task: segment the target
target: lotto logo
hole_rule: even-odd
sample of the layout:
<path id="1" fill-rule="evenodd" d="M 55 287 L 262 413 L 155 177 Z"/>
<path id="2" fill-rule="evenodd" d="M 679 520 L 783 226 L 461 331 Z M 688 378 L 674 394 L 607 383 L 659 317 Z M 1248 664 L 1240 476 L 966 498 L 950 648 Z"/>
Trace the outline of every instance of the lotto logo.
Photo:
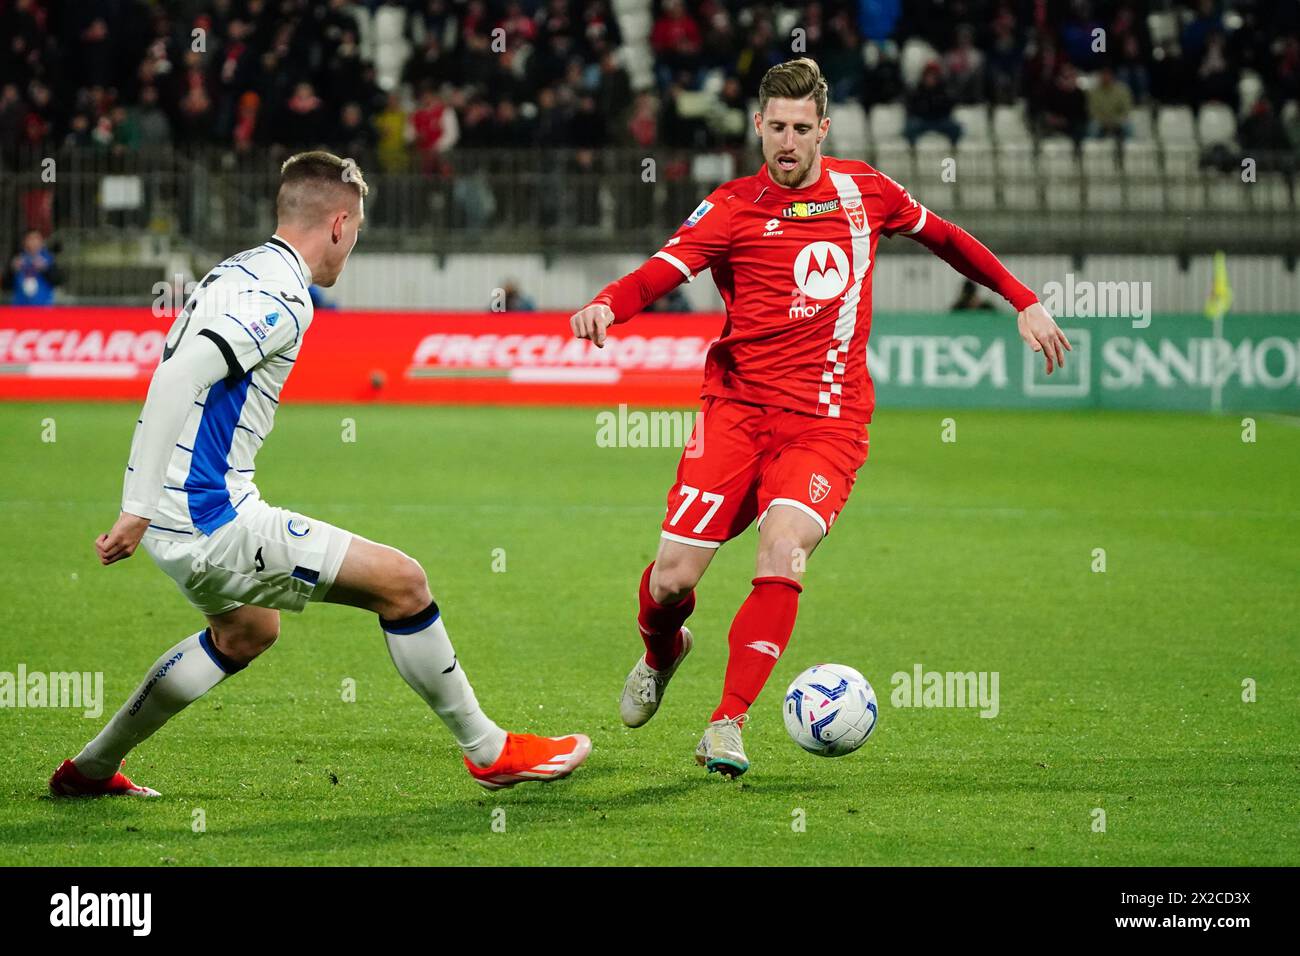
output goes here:
<path id="1" fill-rule="evenodd" d="M 818 241 L 806 245 L 798 254 L 794 263 L 794 277 L 796 285 L 808 298 L 821 300 L 833 298 L 841 293 L 848 284 L 850 268 L 848 256 L 839 245 L 827 241 Z"/>

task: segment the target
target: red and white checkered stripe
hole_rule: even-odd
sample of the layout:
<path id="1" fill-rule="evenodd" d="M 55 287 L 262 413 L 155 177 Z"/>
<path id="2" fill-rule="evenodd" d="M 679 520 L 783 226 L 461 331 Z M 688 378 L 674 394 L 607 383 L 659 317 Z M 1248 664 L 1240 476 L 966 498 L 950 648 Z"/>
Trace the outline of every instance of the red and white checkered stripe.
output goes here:
<path id="1" fill-rule="evenodd" d="M 857 323 L 862 283 L 870 263 L 870 222 L 864 218 L 862 230 L 855 229 L 846 217 L 845 223 L 849 226 L 851 237 L 851 259 L 852 280 L 843 297 L 826 357 L 818 394 L 817 414 L 827 417 L 840 417 L 845 370 Z M 845 173 L 830 172 L 844 208 L 861 203 L 861 193 L 853 176 Z"/>
<path id="2" fill-rule="evenodd" d="M 846 364 L 847 343 L 834 339 L 827 353 L 818 400 L 817 415 L 839 418 Z"/>

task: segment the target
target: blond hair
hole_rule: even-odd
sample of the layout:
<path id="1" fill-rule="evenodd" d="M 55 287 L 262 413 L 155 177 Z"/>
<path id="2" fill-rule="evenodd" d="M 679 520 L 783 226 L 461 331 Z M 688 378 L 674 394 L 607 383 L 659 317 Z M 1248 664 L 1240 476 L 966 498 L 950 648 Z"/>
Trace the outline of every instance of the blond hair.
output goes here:
<path id="1" fill-rule="evenodd" d="M 327 205 L 341 198 L 334 188 L 346 189 L 360 198 L 368 196 L 369 188 L 360 169 L 354 161 L 323 150 L 313 150 L 292 155 L 282 164 L 280 185 L 277 195 L 277 216 L 284 221 L 308 222 L 330 214 Z"/>
<path id="2" fill-rule="evenodd" d="M 773 66 L 765 74 L 759 86 L 759 98 L 760 112 L 765 112 L 768 101 L 774 98 L 798 99 L 813 98 L 816 107 L 818 119 L 826 117 L 828 96 L 828 85 L 817 64 L 812 58 L 802 57 Z"/>

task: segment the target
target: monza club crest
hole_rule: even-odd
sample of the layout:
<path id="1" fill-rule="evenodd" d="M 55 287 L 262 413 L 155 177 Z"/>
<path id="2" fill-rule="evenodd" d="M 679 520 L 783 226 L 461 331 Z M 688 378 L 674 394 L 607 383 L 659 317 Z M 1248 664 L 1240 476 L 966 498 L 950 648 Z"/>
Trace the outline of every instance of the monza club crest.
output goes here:
<path id="1" fill-rule="evenodd" d="M 854 232 L 859 233 L 865 230 L 866 224 L 865 210 L 861 198 L 853 198 L 844 202 L 843 207 L 846 215 Z"/>
<path id="2" fill-rule="evenodd" d="M 808 493 L 810 501 L 815 504 L 821 502 L 827 495 L 831 487 L 831 482 L 824 476 L 813 472 L 810 478 Z"/>

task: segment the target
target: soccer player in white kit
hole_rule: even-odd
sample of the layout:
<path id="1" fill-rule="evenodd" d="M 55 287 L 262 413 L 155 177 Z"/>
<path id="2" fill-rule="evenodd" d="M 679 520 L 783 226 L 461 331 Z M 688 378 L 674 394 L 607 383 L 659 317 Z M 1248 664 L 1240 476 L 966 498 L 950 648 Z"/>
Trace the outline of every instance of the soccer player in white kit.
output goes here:
<path id="1" fill-rule="evenodd" d="M 95 545 L 104 566 L 129 557 L 141 545 L 207 620 L 207 626 L 163 653 L 103 730 L 51 776 L 50 789 L 56 796 L 159 795 L 130 781 L 119 769 L 126 754 L 186 706 L 244 667 L 278 639 L 280 610 L 301 612 L 310 600 L 352 605 L 377 613 L 393 661 L 403 678 L 435 710 L 462 749 L 469 774 L 488 790 L 567 776 L 587 758 L 591 741 L 581 733 L 555 738 L 505 732 L 484 714 L 456 656 L 420 565 L 403 552 L 263 501 L 253 481 L 255 456 L 272 428 L 280 392 L 300 354 L 313 314 L 308 285 L 332 286 L 342 272 L 362 226 L 367 187 L 357 165 L 325 151 L 294 155 L 283 164 L 277 200 L 277 231 L 265 244 L 230 257 L 208 272 L 174 323 L 135 430 L 124 485 L 121 515 Z"/>

